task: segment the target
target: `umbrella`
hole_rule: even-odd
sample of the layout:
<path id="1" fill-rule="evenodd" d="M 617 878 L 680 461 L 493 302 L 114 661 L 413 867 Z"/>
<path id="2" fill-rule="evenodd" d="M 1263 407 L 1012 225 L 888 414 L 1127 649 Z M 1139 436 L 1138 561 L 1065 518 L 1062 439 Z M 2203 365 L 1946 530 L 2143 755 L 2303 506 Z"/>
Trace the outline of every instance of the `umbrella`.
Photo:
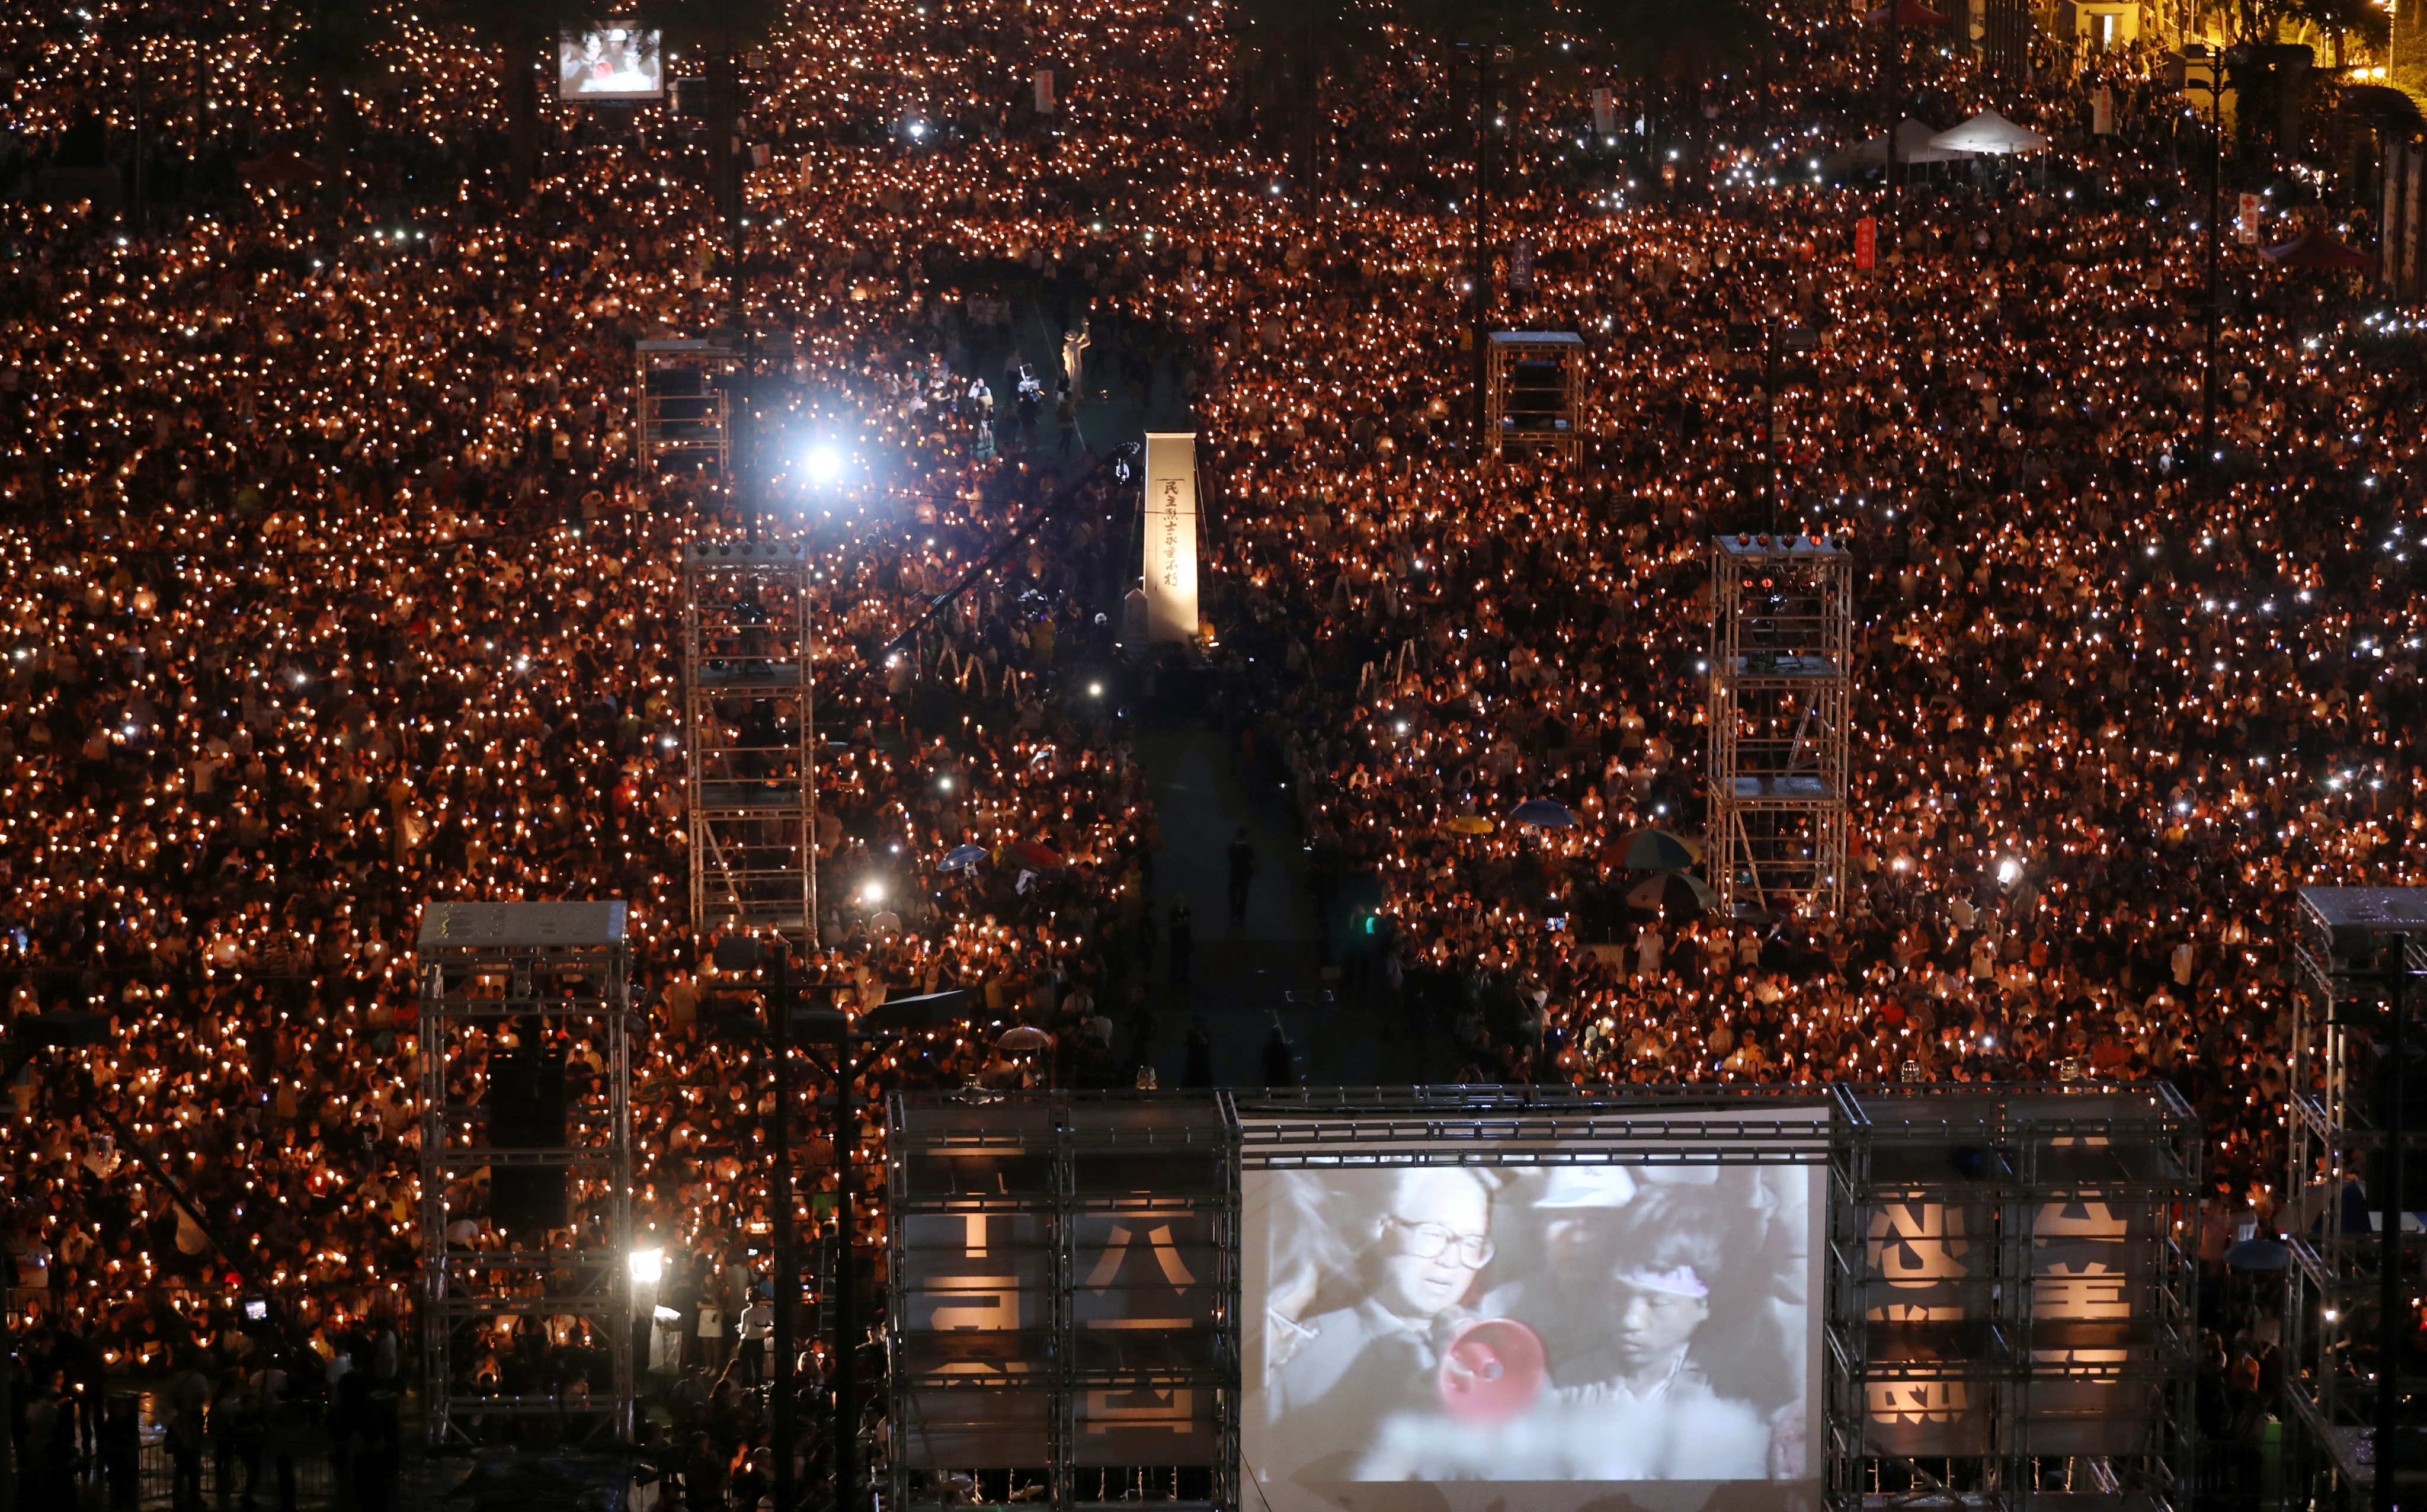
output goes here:
<path id="1" fill-rule="evenodd" d="M 1033 839 L 1022 838 L 1012 841 L 1003 848 L 1001 859 L 1031 870 L 1041 871 L 1058 870 L 1066 865 L 1064 857 L 1050 848 Z"/>
<path id="2" fill-rule="evenodd" d="M 2050 145 L 2046 137 L 2013 123 L 1994 111 L 1984 111 L 1930 138 L 1930 147 L 1965 153 L 2001 154 L 2040 151 Z"/>
<path id="3" fill-rule="evenodd" d="M 1563 805 L 1550 799 L 1537 798 L 1520 803 L 1509 815 L 1509 821 L 1513 823 L 1542 828 L 1572 828 L 1577 822 L 1575 815 Z"/>
<path id="4" fill-rule="evenodd" d="M 1699 878 L 1685 870 L 1664 871 L 1630 888 L 1625 897 L 1630 906 L 1646 910 L 1657 910 L 1673 907 L 1681 911 L 1706 911 L 1717 905 L 1718 895 Z"/>
<path id="5" fill-rule="evenodd" d="M 2374 256 L 2348 246 L 2323 231 L 2312 229 L 2288 243 L 2263 249 L 2261 254 L 2279 267 L 2321 269 L 2372 269 L 2378 261 Z"/>
<path id="6" fill-rule="evenodd" d="M 2223 1258 L 2229 1268 L 2244 1271 L 2272 1271 L 2287 1269 L 2290 1259 L 2289 1245 L 2273 1238 L 2254 1237 L 2237 1242 L 2227 1248 Z"/>
<path id="7" fill-rule="evenodd" d="M 1047 1048 L 1053 1043 L 1052 1036 L 1045 1031 L 1032 1026 L 1021 1025 L 1013 1027 L 1002 1033 L 994 1044 L 998 1050 L 1013 1052 Z"/>
<path id="8" fill-rule="evenodd" d="M 1492 821 L 1479 816 L 1458 816 L 1444 821 L 1442 827 L 1455 834 L 1474 836 L 1489 835 L 1494 827 Z"/>
<path id="9" fill-rule="evenodd" d="M 1691 843 L 1665 831 L 1648 829 L 1636 832 L 1626 837 L 1621 866 L 1629 870 L 1673 871 L 1688 869 L 1700 860 L 1699 852 Z"/>
<path id="10" fill-rule="evenodd" d="M 1964 151 L 1931 145 L 1937 133 L 1924 122 L 1908 118 L 1896 127 L 1896 157 L 1900 164 L 1910 165 L 1955 161 L 1971 154 Z M 1886 163 L 1888 156 L 1888 138 L 1881 136 L 1857 146 L 1844 155 L 1851 161 L 1865 163 Z"/>
<path id="11" fill-rule="evenodd" d="M 1887 25 L 1893 13 L 1894 24 L 1900 27 L 1928 27 L 1944 26 L 1946 17 L 1917 0 L 1893 0 L 1893 5 L 1883 4 L 1868 11 L 1865 16 L 1866 23 L 1873 25 Z"/>
<path id="12" fill-rule="evenodd" d="M 948 853 L 938 865 L 938 870 L 947 872 L 969 869 L 987 858 L 989 854 L 985 848 L 972 844 L 964 844 L 953 849 Z"/>
<path id="13" fill-rule="evenodd" d="M 291 152 L 276 152 L 238 164 L 238 174 L 245 182 L 252 184 L 289 183 L 318 180 L 323 174 L 316 162 Z"/>

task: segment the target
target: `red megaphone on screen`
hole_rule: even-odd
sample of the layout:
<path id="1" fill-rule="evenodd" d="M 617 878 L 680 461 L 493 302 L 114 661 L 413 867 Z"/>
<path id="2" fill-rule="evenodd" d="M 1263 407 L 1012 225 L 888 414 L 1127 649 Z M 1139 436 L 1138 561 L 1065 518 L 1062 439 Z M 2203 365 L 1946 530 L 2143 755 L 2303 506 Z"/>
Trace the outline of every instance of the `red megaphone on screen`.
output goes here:
<path id="1" fill-rule="evenodd" d="M 1533 1405 L 1546 1380 L 1546 1353 L 1539 1338 L 1528 1325 L 1508 1318 L 1474 1321 L 1458 1328 L 1443 1350 L 1436 1382 L 1444 1410 L 1453 1418 L 1471 1423 L 1496 1423 L 1512 1417 Z"/>

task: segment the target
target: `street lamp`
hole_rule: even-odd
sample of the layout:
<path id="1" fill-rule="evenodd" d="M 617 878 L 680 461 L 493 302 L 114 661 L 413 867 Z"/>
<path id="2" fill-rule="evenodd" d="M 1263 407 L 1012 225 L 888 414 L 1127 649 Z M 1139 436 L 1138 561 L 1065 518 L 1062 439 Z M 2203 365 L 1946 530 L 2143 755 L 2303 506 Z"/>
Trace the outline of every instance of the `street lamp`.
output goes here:
<path id="1" fill-rule="evenodd" d="M 789 956 L 782 943 L 730 936 L 716 941 L 711 957 L 720 972 L 767 967 L 765 1030 L 772 1044 L 774 1120 L 770 1132 L 774 1165 L 774 1327 L 775 1361 L 770 1388 L 777 1506 L 791 1508 L 795 1348 L 792 1312 L 800 1282 L 794 1244 L 790 1063 L 792 1048 L 828 1047 L 832 1056 L 823 1068 L 837 1081 L 833 1145 L 838 1180 L 835 1269 L 831 1284 L 836 1339 L 833 1439 L 835 1504 L 849 1507 L 857 1480 L 856 1279 L 854 1248 L 854 1146 L 857 1137 L 853 1043 L 871 1044 L 895 1033 L 953 1022 L 966 1012 L 966 994 L 956 991 L 899 1000 L 863 1013 L 856 1023 L 841 1008 L 796 1006 L 789 981 Z M 761 1028 L 728 1000 L 711 1007 L 726 1038 L 757 1034 Z"/>

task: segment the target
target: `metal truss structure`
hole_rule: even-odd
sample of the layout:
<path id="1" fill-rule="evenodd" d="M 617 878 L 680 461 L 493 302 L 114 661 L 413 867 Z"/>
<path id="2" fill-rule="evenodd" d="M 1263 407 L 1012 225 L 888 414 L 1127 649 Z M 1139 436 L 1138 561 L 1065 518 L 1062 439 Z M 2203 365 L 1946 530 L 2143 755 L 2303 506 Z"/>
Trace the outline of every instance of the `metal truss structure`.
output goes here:
<path id="1" fill-rule="evenodd" d="M 887 1335 L 893 1363 L 888 1508 L 1022 1502 L 1066 1508 L 1144 1501 L 1187 1508 L 1238 1507 L 1238 1167 L 1234 1124 L 1224 1095 L 967 1094 L 894 1096 L 888 1112 L 891 1211 Z"/>
<path id="2" fill-rule="evenodd" d="M 683 642 L 692 930 L 702 940 L 720 930 L 766 930 L 813 941 L 816 917 L 813 671 L 809 556 L 798 542 L 701 541 L 683 551 Z"/>
<path id="3" fill-rule="evenodd" d="M 1584 348 L 1581 336 L 1567 332 L 1498 332 L 1490 334 L 1486 380 L 1486 431 L 1493 456 L 1512 453 L 1520 457 L 1549 455 L 1573 462 L 1581 449 L 1581 369 Z"/>
<path id="4" fill-rule="evenodd" d="M 2284 1323 L 2287 1397 L 2305 1430 L 2299 1472 L 2309 1484 L 2288 1488 L 2288 1498 L 2314 1505 L 2353 1504 L 2375 1488 L 2378 1435 L 2392 1428 L 2400 1492 L 2406 1499 L 2427 1488 L 2427 1360 L 2419 1352 L 2417 1320 L 2427 1298 L 2419 1269 L 2427 1245 L 2419 1214 L 2427 1208 L 2427 888 L 2311 887 L 2301 889 L 2290 1094 L 2288 1238 L 2291 1253 Z M 2389 1205 L 2401 1214 L 2388 1240 L 2384 1211 Z M 2389 1404 L 2379 1392 L 2388 1368 L 2395 1390 Z"/>
<path id="5" fill-rule="evenodd" d="M 1915 1504 L 2164 1509 L 2187 1503 L 2191 1483 L 2197 1266 L 2186 1248 L 2196 1229 L 2201 1125 L 2168 1083 L 1996 1087 L 1946 1083 L 1842 1089 L 1846 1119 L 1832 1163 L 1828 1224 L 1827 1389 L 1829 1501 L 1836 1508 Z"/>
<path id="6" fill-rule="evenodd" d="M 625 902 L 437 902 L 425 909 L 416 947 L 420 1083 L 423 1398 L 429 1447 L 477 1442 L 488 1428 L 517 1418 L 546 1418 L 570 1437 L 629 1440 L 635 1392 L 630 1281 L 631 1168 L 628 1032 L 632 1013 Z M 484 1062 L 507 1032 L 587 1073 L 567 1078 L 564 1135 L 556 1145 L 500 1147 L 489 1137 L 495 1108 Z M 505 1395 L 470 1378 L 470 1372 L 507 1323 L 562 1330 L 587 1327 L 589 1346 L 606 1358 L 608 1380 L 589 1382 L 588 1394 Z M 478 1178 L 511 1166 L 562 1172 L 569 1188 L 568 1222 L 534 1247 L 528 1233 L 477 1232 L 458 1221 L 486 1217 Z"/>
<path id="7" fill-rule="evenodd" d="M 1739 534 L 1716 538 L 1711 548 L 1712 622 L 1709 659 L 1707 869 L 1721 918 L 1830 917 L 1842 911 L 1846 882 L 1851 702 L 1852 617 L 1850 556 L 1841 544 L 1822 536 Z"/>
<path id="8" fill-rule="evenodd" d="M 732 446 L 730 377 L 741 364 L 741 352 L 725 342 L 693 338 L 643 339 L 635 343 L 637 421 L 635 438 L 636 459 L 645 476 L 671 465 L 711 466 L 722 476 L 730 474 Z"/>
<path id="9" fill-rule="evenodd" d="M 1823 1088 L 1753 1083 L 1723 1086 L 1670 1083 L 1632 1085 L 1617 1096 L 1587 1087 L 1472 1086 L 1240 1091 L 1231 1095 L 1241 1121 L 1242 1162 L 1246 1169 L 1433 1164 L 1543 1166 L 1568 1164 L 1820 1164 L 1829 1158 L 1837 1120 L 1835 1099 Z"/>

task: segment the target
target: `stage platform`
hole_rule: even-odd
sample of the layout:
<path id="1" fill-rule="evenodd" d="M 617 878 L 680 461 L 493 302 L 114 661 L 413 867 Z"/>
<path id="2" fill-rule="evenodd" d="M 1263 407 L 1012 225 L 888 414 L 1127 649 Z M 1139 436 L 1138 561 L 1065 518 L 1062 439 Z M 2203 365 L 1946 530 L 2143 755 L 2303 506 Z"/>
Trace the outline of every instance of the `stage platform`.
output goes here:
<path id="1" fill-rule="evenodd" d="M 1576 1512 L 1610 1508 L 1767 1512 L 1827 1505 L 2173 1507 L 2189 1490 L 2195 1269 L 2187 1253 L 2198 1172 L 2196 1120 L 2168 1087 L 2077 1083 L 2020 1086 L 1439 1087 L 1126 1094 L 898 1094 L 889 1104 L 893 1506 L 1146 1501 L 1261 1512 Z"/>

